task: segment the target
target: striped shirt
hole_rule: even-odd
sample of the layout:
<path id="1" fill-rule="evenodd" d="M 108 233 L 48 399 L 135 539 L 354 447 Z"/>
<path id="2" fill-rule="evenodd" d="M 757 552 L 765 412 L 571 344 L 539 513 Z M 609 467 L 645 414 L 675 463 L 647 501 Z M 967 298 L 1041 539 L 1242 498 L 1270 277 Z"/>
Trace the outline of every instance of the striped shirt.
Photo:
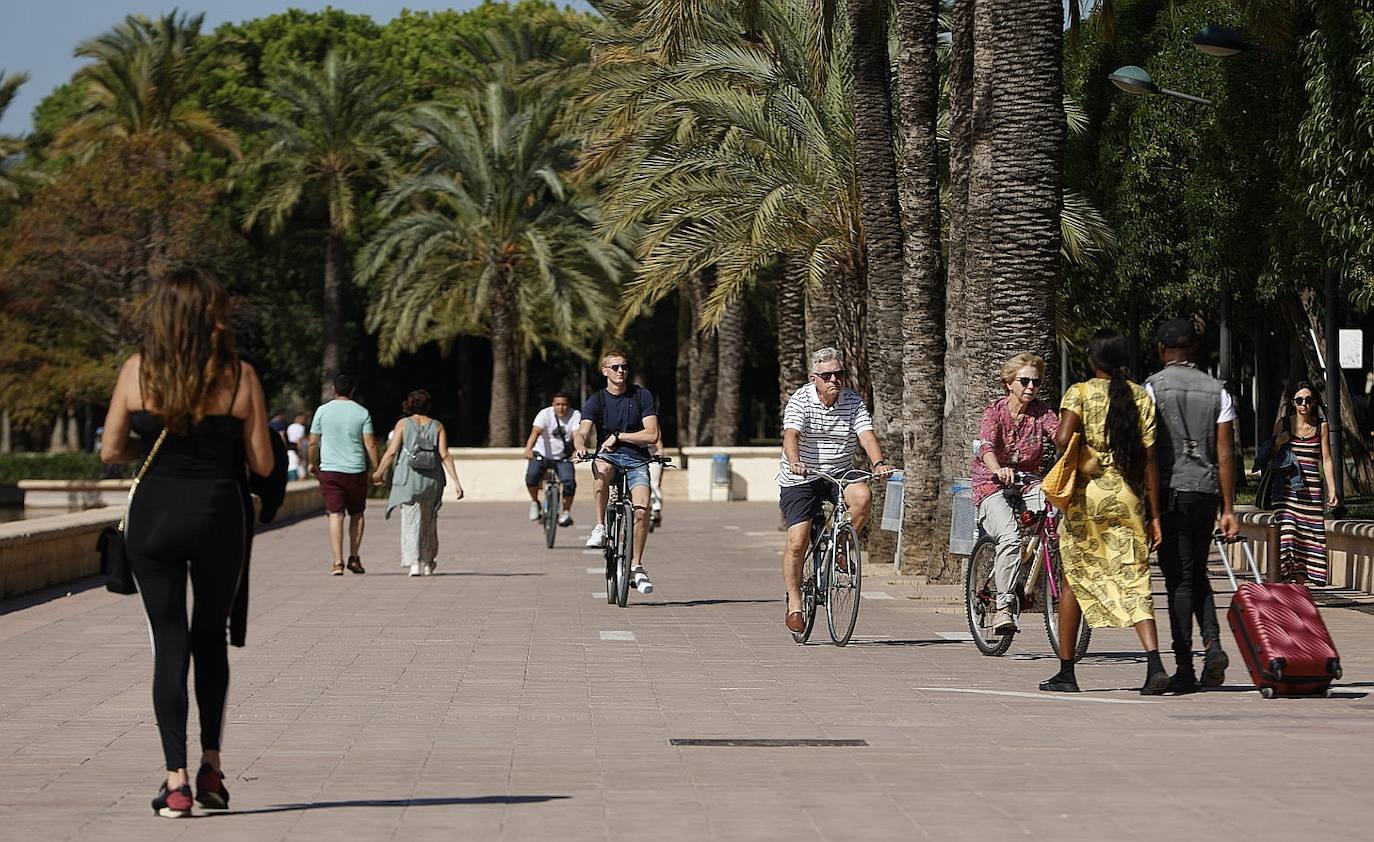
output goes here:
<path id="1" fill-rule="evenodd" d="M 872 419 L 861 398 L 852 390 L 844 388 L 833 406 L 827 407 L 820 400 L 814 385 L 808 383 L 792 394 L 784 411 L 783 429 L 799 431 L 799 454 L 801 462 L 811 471 L 819 470 L 834 475 L 851 468 L 859 434 L 873 429 Z M 796 486 L 811 481 L 816 477 L 797 476 L 791 472 L 786 453 L 782 455 L 777 481 L 781 487 Z"/>

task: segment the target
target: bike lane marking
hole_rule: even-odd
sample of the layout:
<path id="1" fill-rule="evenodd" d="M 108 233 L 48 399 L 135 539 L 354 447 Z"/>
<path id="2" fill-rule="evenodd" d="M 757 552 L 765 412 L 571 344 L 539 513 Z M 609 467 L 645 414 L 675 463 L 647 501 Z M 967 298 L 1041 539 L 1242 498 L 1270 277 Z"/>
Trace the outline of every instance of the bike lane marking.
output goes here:
<path id="1" fill-rule="evenodd" d="M 1145 700 L 1093 698 L 1075 694 L 1013 691 L 970 688 L 938 687 L 916 687 L 916 691 L 944 692 L 1013 697 L 1054 701 L 1105 703 L 1112 704 L 1154 704 L 1157 702 Z"/>
<path id="2" fill-rule="evenodd" d="M 860 592 L 863 598 L 875 600 L 891 600 L 895 598 L 886 592 L 878 591 L 874 591 L 870 592 Z"/>
<path id="3" fill-rule="evenodd" d="M 632 642 L 636 640 L 634 633 L 631 631 L 615 630 L 617 631 L 600 631 L 600 639 L 603 641 L 627 641 Z"/>

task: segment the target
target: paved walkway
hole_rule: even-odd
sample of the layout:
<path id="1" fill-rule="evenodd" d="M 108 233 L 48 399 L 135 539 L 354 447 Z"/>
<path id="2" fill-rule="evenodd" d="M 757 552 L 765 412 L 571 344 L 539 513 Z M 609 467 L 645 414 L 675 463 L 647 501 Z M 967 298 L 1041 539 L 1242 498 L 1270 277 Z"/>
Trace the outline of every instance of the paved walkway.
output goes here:
<path id="1" fill-rule="evenodd" d="M 961 609 L 906 598 L 871 569 L 854 644 L 795 646 L 783 628 L 775 508 L 765 504 L 676 504 L 649 547 L 657 591 L 622 610 L 606 605 L 598 558 L 581 549 L 589 511 L 579 502 L 578 522 L 548 551 L 521 506 L 448 504 L 441 513 L 441 576 L 411 580 L 394 564 L 398 528 L 373 509 L 365 549 L 367 576 L 326 576 L 322 520 L 306 521 L 258 537 L 248 648 L 231 652 L 233 674 L 224 757 L 234 811 L 180 822 L 154 818 L 148 807 L 162 764 L 151 712 L 148 640 L 138 602 L 91 588 L 43 602 L 30 598 L 0 604 L 0 836 L 7 840 L 94 839 L 351 840 L 888 840 L 1093 840 L 1359 838 L 1374 824 L 1369 785 L 1374 776 L 1373 616 L 1335 608 L 1326 615 L 1346 661 L 1346 676 L 1333 699 L 1264 701 L 1235 669 L 1224 692 L 1151 700 L 1134 693 L 1145 669 L 1131 632 L 1099 632 L 1080 670 L 1081 696 L 1042 696 L 1034 684 L 1055 670 L 1041 629 L 1033 624 L 1004 659 L 983 658 L 962 637 Z M 864 747 L 676 747 L 670 738 L 864 739 Z"/>

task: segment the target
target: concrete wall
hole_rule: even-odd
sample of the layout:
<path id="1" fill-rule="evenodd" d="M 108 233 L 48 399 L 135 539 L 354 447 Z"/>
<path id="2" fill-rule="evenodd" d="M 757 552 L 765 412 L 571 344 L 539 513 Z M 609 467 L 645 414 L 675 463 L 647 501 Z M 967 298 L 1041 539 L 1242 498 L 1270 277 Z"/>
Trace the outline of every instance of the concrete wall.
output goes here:
<path id="1" fill-rule="evenodd" d="M 451 454 L 465 493 L 465 500 L 480 502 L 528 502 L 529 498 L 523 482 L 527 463 L 521 448 L 450 448 Z M 662 486 L 665 499 L 689 499 L 687 473 L 678 467 L 664 471 Z M 590 491 L 592 478 L 590 464 L 584 463 L 575 466 L 579 495 Z M 685 462 L 680 452 L 669 448 L 667 455 L 673 458 L 675 466 L 681 466 Z M 709 473 L 709 458 L 705 470 Z M 724 499 L 723 494 L 716 499 Z"/>
<path id="2" fill-rule="evenodd" d="M 688 499 L 694 501 L 744 500 L 777 502 L 779 494 L 776 478 L 781 457 L 780 446 L 761 447 L 700 447 L 682 448 L 687 477 Z M 712 484 L 712 460 L 718 453 L 730 456 L 731 482 L 729 488 Z"/>
<path id="3" fill-rule="evenodd" d="M 27 508 L 53 508 L 69 511 L 107 506 L 123 506 L 126 500 L 131 479 L 113 480 L 21 480 L 16 485 L 23 495 L 23 505 Z"/>
<path id="4" fill-rule="evenodd" d="M 123 509 L 121 495 L 121 505 L 0 524 L 0 599 L 98 574 L 99 560 L 96 550 L 97 537 L 105 527 L 117 524 Z M 304 480 L 289 484 L 286 499 L 276 519 L 280 521 L 323 512 L 323 504 L 316 481 Z"/>

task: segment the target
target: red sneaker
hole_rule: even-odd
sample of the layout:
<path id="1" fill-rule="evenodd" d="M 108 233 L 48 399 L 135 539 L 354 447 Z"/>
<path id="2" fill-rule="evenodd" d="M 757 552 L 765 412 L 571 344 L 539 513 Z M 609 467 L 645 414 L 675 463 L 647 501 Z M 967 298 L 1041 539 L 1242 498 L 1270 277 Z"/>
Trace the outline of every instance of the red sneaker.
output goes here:
<path id="1" fill-rule="evenodd" d="M 174 790 L 170 790 L 164 780 L 157 795 L 151 803 L 154 814 L 169 818 L 185 818 L 191 816 L 193 807 L 191 787 L 184 785 Z"/>
<path id="2" fill-rule="evenodd" d="M 214 769 L 207 763 L 203 763 L 197 774 L 195 800 L 201 804 L 204 809 L 224 810 L 228 808 L 229 794 L 223 782 L 224 778 L 223 773 Z"/>

